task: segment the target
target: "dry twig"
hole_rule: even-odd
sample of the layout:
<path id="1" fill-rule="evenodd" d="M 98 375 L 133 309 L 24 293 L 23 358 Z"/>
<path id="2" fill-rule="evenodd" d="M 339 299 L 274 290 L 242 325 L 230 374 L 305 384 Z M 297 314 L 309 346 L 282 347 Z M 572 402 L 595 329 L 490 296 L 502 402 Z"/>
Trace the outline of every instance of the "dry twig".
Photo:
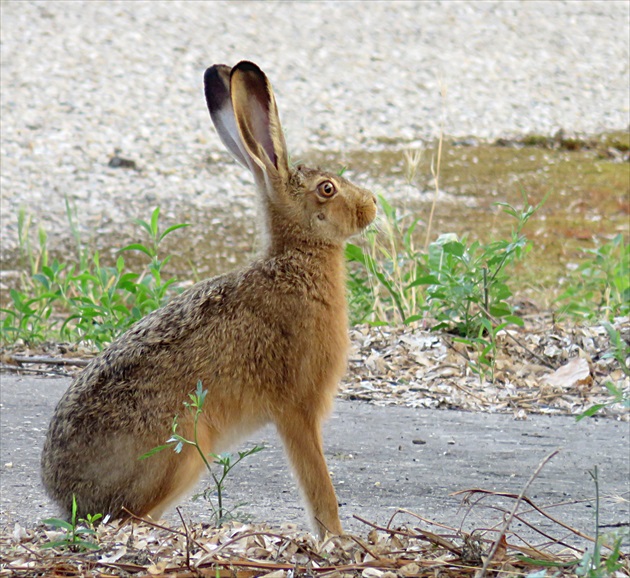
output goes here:
<path id="1" fill-rule="evenodd" d="M 475 578 L 485 578 L 487 570 L 494 557 L 499 549 L 503 544 L 505 539 L 505 535 L 525 495 L 526 491 L 542 470 L 549 460 L 559 453 L 559 449 L 552 452 L 542 460 L 524 486 L 515 503 L 510 514 L 506 520 L 500 533 L 496 539 L 488 555 L 484 561 L 483 565 L 480 571 L 476 573 Z"/>

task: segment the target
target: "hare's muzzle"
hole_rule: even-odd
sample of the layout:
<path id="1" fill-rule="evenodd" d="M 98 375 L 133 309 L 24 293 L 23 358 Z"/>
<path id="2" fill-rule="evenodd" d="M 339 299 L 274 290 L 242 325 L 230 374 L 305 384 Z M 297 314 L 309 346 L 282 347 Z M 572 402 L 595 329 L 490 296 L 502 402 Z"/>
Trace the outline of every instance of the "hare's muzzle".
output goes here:
<path id="1" fill-rule="evenodd" d="M 370 191 L 364 190 L 363 198 L 361 203 L 358 203 L 356 213 L 357 224 L 359 229 L 363 229 L 373 222 L 376 216 L 377 210 L 377 199 Z"/>

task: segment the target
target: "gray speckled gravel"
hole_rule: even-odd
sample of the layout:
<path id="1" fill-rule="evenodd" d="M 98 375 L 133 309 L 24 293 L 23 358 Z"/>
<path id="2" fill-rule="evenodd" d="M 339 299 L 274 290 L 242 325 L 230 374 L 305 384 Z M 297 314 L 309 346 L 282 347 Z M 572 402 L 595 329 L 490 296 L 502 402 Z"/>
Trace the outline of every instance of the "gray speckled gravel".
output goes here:
<path id="1" fill-rule="evenodd" d="M 202 95 L 202 72 L 215 61 L 231 64 L 245 58 L 257 61 L 273 81 L 290 148 L 295 155 L 313 149 L 344 150 L 384 146 L 389 140 L 409 142 L 437 136 L 443 112 L 445 134 L 488 138 L 533 132 L 549 134 L 560 128 L 584 134 L 629 127 L 629 2 L 561 2 L 556 0 L 544 2 L 155 2 L 2 2 L 1 148 L 2 258 L 7 264 L 16 246 L 17 207 L 26 204 L 35 222 L 45 224 L 54 245 L 69 237 L 64 215 L 64 195 L 76 203 L 83 228 L 96 236 L 110 234 L 160 203 L 170 220 L 228 207 L 234 220 L 252 220 L 253 193 L 243 169 L 228 161 L 210 122 Z M 110 168 L 106 165 L 116 149 L 137 163 L 141 171 Z"/>

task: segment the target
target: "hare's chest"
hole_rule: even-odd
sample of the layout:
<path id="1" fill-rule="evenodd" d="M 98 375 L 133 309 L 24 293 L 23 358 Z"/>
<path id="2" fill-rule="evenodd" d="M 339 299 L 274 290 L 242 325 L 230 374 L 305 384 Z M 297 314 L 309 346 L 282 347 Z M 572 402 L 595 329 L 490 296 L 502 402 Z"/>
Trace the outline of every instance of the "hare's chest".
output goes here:
<path id="1" fill-rule="evenodd" d="M 339 311 L 332 315 L 315 316 L 308 332 L 308 340 L 303 351 L 311 367 L 313 374 L 317 375 L 317 382 L 331 383 L 334 388 L 345 372 L 349 347 L 349 339 L 345 311 Z"/>

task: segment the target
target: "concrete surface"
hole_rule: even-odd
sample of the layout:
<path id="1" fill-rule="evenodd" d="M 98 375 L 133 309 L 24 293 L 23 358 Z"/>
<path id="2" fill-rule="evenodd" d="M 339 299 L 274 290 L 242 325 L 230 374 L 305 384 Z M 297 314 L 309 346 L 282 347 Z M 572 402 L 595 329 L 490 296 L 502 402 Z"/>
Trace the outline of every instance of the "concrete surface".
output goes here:
<path id="1" fill-rule="evenodd" d="M 397 508 L 405 508 L 423 517 L 464 529 L 486 528 L 500 520 L 501 513 L 482 504 L 512 506 L 512 502 L 487 498 L 471 511 L 461 505 L 461 497 L 450 496 L 451 492 L 472 488 L 518 493 L 542 459 L 558 447 L 563 449 L 545 466 L 527 494 L 539 507 L 562 502 L 574 502 L 548 512 L 588 534 L 594 533 L 594 485 L 587 471 L 598 465 L 601 496 L 612 496 L 602 500 L 600 519 L 604 532 L 629 521 L 630 460 L 628 446 L 630 423 L 596 418 L 576 423 L 572 417 L 532 415 L 526 421 L 515 421 L 512 416 L 392 407 L 383 408 L 355 402 L 339 402 L 325 429 L 326 455 L 341 505 L 341 514 L 345 529 L 365 534 L 367 527 L 353 518 L 353 514 L 384 525 Z M 39 459 L 44 435 L 55 404 L 69 384 L 69 379 L 2 374 L 1 379 L 0 526 L 9 531 L 15 522 L 30 526 L 58 512 L 45 495 L 39 478 Z M 241 510 L 253 516 L 253 521 L 274 523 L 293 522 L 306 528 L 306 516 L 283 455 L 281 445 L 272 428 L 266 428 L 243 447 L 265 442 L 266 450 L 243 461 L 231 474 L 227 484 L 227 503 L 248 502 Z M 202 501 L 184 503 L 183 512 L 194 521 L 210 520 L 208 505 Z M 539 517 L 528 517 L 531 523 L 558 538 L 567 532 Z M 532 532 L 519 523 L 512 528 L 517 534 L 531 538 Z M 176 525 L 178 518 L 173 512 L 167 520 Z M 572 536 L 568 543 L 579 543 Z"/>

